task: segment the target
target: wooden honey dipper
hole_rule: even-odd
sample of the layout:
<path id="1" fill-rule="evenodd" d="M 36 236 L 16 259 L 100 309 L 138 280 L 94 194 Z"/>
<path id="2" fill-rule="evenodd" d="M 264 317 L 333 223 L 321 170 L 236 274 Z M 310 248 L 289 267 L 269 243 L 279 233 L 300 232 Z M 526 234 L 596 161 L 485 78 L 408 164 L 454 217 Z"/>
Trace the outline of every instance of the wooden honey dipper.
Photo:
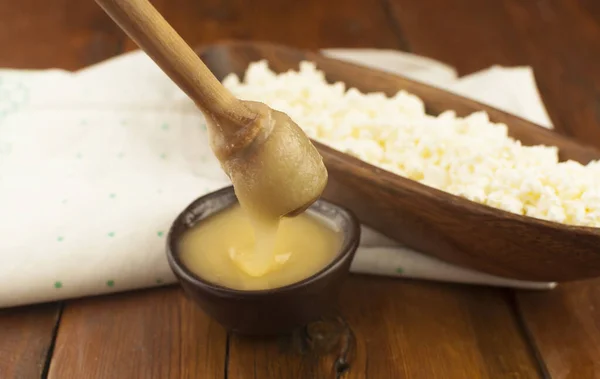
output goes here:
<path id="1" fill-rule="evenodd" d="M 270 108 L 265 104 L 240 100 L 233 96 L 216 78 L 197 55 L 147 0 L 95 0 L 105 11 L 197 105 L 206 117 L 212 150 L 221 163 L 223 169 L 231 179 L 241 204 L 252 211 L 269 217 L 292 216 L 299 214 L 319 198 L 327 182 L 327 171 L 320 155 L 303 131 L 286 115 Z"/>

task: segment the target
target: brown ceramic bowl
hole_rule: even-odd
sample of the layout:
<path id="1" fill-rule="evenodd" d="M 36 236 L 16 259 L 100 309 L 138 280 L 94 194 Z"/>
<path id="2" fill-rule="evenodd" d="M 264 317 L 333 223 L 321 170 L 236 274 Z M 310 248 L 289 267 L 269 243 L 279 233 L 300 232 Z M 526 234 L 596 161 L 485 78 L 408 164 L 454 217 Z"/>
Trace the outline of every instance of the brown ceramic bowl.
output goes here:
<path id="1" fill-rule="evenodd" d="M 348 272 L 360 239 L 360 228 L 358 220 L 350 211 L 324 200 L 317 201 L 308 209 L 325 218 L 343 233 L 343 240 L 337 256 L 319 272 L 297 283 L 273 289 L 256 291 L 247 291 L 230 289 L 207 281 L 188 270 L 181 261 L 179 255 L 178 243 L 185 232 L 204 220 L 238 202 L 232 187 L 227 187 L 199 198 L 192 203 L 176 218 L 169 232 L 167 242 L 167 255 L 169 263 L 187 295 L 199 304 L 203 310 L 229 330 L 240 334 L 263 335 L 282 333 L 316 320 L 330 311 L 335 304 L 340 287 Z"/>

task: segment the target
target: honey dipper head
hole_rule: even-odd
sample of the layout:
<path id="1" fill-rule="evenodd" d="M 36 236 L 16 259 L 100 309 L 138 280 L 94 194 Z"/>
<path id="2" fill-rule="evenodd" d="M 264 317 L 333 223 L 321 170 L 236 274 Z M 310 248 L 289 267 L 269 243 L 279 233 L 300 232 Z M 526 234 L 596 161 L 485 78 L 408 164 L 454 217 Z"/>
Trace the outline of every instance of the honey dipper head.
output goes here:
<path id="1" fill-rule="evenodd" d="M 261 103 L 245 102 L 247 106 L 259 114 L 253 126 L 254 130 L 239 129 L 237 142 L 234 137 L 228 144 L 213 140 L 213 148 L 225 171 L 232 181 L 237 196 L 242 206 L 250 212 L 268 217 L 294 216 L 302 212 L 318 199 L 326 186 L 328 175 L 322 157 L 299 126 L 288 116 Z"/>

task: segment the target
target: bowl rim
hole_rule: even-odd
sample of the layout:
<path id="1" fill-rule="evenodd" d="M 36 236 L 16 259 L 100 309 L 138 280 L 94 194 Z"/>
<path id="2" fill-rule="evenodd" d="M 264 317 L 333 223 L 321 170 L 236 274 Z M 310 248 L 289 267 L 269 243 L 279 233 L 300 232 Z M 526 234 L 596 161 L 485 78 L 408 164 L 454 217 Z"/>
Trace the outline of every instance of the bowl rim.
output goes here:
<path id="1" fill-rule="evenodd" d="M 166 254 L 169 265 L 179 281 L 184 281 L 196 287 L 221 297 L 248 298 L 254 298 L 277 294 L 283 294 L 300 289 L 334 272 L 348 259 L 352 260 L 359 244 L 361 232 L 359 221 L 352 211 L 333 202 L 320 198 L 315 203 L 320 202 L 336 209 L 349 223 L 349 228 L 341 230 L 343 237 L 342 245 L 338 249 L 338 253 L 332 261 L 315 273 L 301 280 L 284 286 L 262 290 L 239 290 L 219 285 L 202 278 L 194 273 L 185 266 L 179 256 L 177 243 L 182 235 L 175 235 L 175 230 L 178 225 L 185 224 L 185 217 L 202 203 L 210 201 L 226 195 L 235 194 L 233 186 L 227 186 L 199 197 L 194 200 L 180 212 L 170 226 L 166 242 Z M 238 203 L 237 196 L 235 202 L 217 210 L 213 214 L 220 212 Z"/>

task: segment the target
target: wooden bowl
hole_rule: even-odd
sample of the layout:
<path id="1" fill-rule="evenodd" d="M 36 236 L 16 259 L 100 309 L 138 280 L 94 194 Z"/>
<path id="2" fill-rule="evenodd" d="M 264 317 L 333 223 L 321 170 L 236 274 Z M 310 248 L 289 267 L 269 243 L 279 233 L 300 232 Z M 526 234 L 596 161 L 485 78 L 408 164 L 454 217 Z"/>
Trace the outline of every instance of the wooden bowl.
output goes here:
<path id="1" fill-rule="evenodd" d="M 452 263 L 497 275 L 525 280 L 566 281 L 600 276 L 600 228 L 570 226 L 506 212 L 437 190 L 386 171 L 315 142 L 323 157 L 329 172 L 329 181 L 324 196 L 352 210 L 362 222 L 417 250 Z M 279 72 L 297 68 L 301 60 L 313 61 L 325 74 L 328 81 L 341 81 L 364 92 L 380 91 L 390 96 L 403 89 L 420 97 L 425 103 L 428 114 L 438 114 L 446 110 L 455 110 L 458 115 L 464 116 L 476 111 L 486 111 L 493 121 L 505 123 L 511 135 L 526 145 L 551 145 L 559 147 L 561 160 L 571 159 L 583 163 L 600 158 L 600 151 L 586 146 L 522 119 L 482 104 L 403 77 L 328 58 L 316 53 L 265 43 L 238 42 L 234 41 L 200 48 L 198 52 L 215 75 L 222 80 L 229 72 L 242 76 L 250 62 L 266 59 L 273 70 Z"/>
<path id="2" fill-rule="evenodd" d="M 302 281 L 274 289 L 254 291 L 235 290 L 212 283 L 192 273 L 180 260 L 179 241 L 186 231 L 215 214 L 238 203 L 232 187 L 228 187 L 203 196 L 191 203 L 174 221 L 167 237 L 167 256 L 170 266 L 183 288 L 187 296 L 196 302 L 204 311 L 227 329 L 240 334 L 255 335 L 271 335 L 290 331 L 296 327 L 305 325 L 327 315 L 335 307 L 338 294 L 342 284 L 347 275 L 360 239 L 360 226 L 358 220 L 350 211 L 324 200 L 319 200 L 310 206 L 309 210 L 324 218 L 343 233 L 343 240 L 338 253 L 328 265 L 318 272 Z"/>

